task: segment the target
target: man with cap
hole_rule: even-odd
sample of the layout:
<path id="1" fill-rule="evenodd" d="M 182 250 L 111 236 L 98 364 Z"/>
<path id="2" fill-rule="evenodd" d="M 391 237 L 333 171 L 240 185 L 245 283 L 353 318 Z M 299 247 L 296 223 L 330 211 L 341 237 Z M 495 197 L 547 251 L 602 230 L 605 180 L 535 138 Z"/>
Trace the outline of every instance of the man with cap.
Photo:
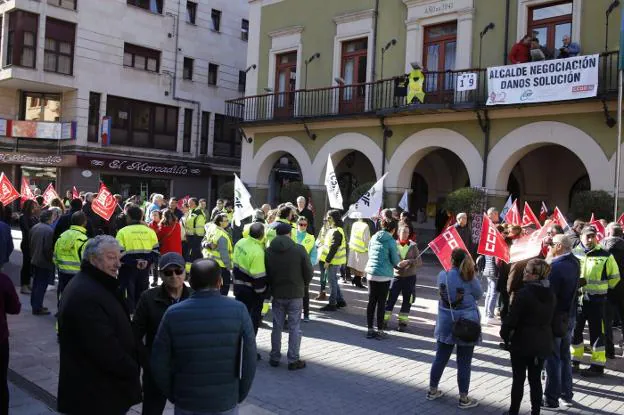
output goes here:
<path id="1" fill-rule="evenodd" d="M 590 339 L 592 347 L 591 363 L 590 368 L 586 369 L 581 372 L 583 376 L 594 377 L 603 375 L 606 362 L 604 322 L 604 309 L 608 292 L 614 288 L 620 281 L 619 269 L 616 261 L 612 255 L 605 251 L 596 239 L 596 228 L 592 226 L 584 226 L 580 236 L 580 243 L 573 251 L 574 255 L 579 259 L 581 271 L 579 283 L 581 289 L 582 299 L 578 309 L 577 318 L 572 341 L 572 357 L 574 369 L 578 370 L 584 353 L 583 334 L 586 321 L 588 322 Z"/>
<path id="2" fill-rule="evenodd" d="M 160 391 L 154 382 L 150 366 L 150 361 L 152 345 L 162 318 L 168 307 L 188 298 L 193 291 L 184 284 L 186 277 L 184 258 L 179 253 L 171 252 L 160 257 L 159 264 L 159 272 L 163 285 L 145 291 L 140 297 L 132 323 L 133 330 L 139 350 L 139 358 L 143 371 L 143 391 L 144 395 L 142 411 L 142 415 L 161 415 L 165 407 L 167 398 Z"/>

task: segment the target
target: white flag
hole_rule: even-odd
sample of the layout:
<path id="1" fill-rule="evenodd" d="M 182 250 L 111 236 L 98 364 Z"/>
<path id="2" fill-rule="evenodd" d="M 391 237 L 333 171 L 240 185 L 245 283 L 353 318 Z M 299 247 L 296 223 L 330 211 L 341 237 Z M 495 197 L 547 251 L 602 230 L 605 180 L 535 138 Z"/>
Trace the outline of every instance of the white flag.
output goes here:
<path id="1" fill-rule="evenodd" d="M 325 184 L 327 191 L 329 201 L 329 205 L 331 208 L 343 210 L 343 200 L 335 173 L 330 154 L 328 157 L 327 168 L 326 166 Z"/>
<path id="2" fill-rule="evenodd" d="M 409 191 L 405 190 L 403 195 L 400 201 L 399 200 L 398 207 L 399 207 L 404 211 L 409 212 L 408 192 Z"/>
<path id="3" fill-rule="evenodd" d="M 349 218 L 353 219 L 366 218 L 377 216 L 381 208 L 383 200 L 383 182 L 387 174 L 386 172 L 366 193 L 364 193 L 356 203 L 350 206 L 348 214 Z"/>
<path id="4" fill-rule="evenodd" d="M 242 182 L 235 173 L 234 196 L 234 205 L 233 220 L 235 225 L 239 226 L 242 220 L 248 217 L 253 215 L 254 209 L 251 203 L 251 197 L 248 191 Z"/>

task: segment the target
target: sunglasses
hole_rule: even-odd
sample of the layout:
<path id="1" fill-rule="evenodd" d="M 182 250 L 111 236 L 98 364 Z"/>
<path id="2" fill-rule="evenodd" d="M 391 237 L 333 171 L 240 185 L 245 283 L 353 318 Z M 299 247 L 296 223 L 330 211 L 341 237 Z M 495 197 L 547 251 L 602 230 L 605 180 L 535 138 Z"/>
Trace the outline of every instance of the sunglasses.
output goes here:
<path id="1" fill-rule="evenodd" d="M 299 226 L 301 227 L 305 227 L 309 224 L 305 223 L 299 223 Z"/>
<path id="2" fill-rule="evenodd" d="M 163 275 L 167 277 L 172 277 L 174 274 L 175 272 L 175 275 L 181 275 L 184 273 L 184 269 L 182 268 L 175 268 L 177 269 L 169 270 L 165 270 L 163 271 Z"/>

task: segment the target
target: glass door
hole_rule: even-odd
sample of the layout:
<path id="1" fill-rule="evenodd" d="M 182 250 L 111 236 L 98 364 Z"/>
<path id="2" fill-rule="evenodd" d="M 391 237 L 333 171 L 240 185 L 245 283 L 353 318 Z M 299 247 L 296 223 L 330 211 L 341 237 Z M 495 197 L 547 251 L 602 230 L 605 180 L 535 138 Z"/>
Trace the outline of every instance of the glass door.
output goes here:
<path id="1" fill-rule="evenodd" d="M 456 51 L 457 21 L 431 26 L 425 28 L 424 50 L 425 85 L 426 99 L 428 103 L 442 103 L 452 99 L 454 87 L 454 73 L 449 71 L 455 71 Z"/>
<path id="2" fill-rule="evenodd" d="M 365 108 L 367 65 L 367 53 L 368 39 L 366 38 L 342 43 L 342 69 L 341 76 L 344 81 L 344 84 L 341 89 L 340 100 L 340 113 L 352 113 L 363 112 Z"/>
<path id="3" fill-rule="evenodd" d="M 572 22 L 572 1 L 565 1 L 563 2 L 553 3 L 543 6 L 531 8 L 529 16 L 529 34 L 536 38 L 541 46 L 545 46 L 553 57 L 558 58 L 560 53 L 559 49 L 563 46 L 562 40 L 565 35 L 571 36 Z"/>
<path id="4" fill-rule="evenodd" d="M 289 53 L 278 55 L 276 69 L 275 102 L 274 115 L 278 117 L 288 117 L 294 115 L 294 107 L 297 72 L 297 52 L 289 52 Z"/>

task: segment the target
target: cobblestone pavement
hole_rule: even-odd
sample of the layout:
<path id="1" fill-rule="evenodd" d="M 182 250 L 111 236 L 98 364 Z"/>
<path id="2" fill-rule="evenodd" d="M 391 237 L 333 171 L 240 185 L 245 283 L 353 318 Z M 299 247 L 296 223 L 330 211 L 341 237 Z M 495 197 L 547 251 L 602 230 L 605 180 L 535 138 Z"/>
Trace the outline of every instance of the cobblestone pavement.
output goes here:
<path id="1" fill-rule="evenodd" d="M 464 412 L 457 408 L 456 367 L 452 358 L 439 386 L 447 394 L 444 398 L 431 402 L 425 399 L 431 364 L 435 355 L 433 333 L 437 303 L 433 282 L 440 267 L 431 259 L 419 274 L 416 302 L 412 308 L 408 333 L 391 332 L 391 338 L 383 341 L 365 339 L 365 321 L 366 291 L 342 285 L 348 308 L 334 313 L 321 313 L 317 311 L 324 303 L 312 301 L 312 321 L 302 324 L 303 338 L 300 356 L 309 364 L 306 369 L 290 373 L 284 364 L 277 368 L 268 366 L 268 353 L 270 349 L 270 323 L 259 331 L 257 341 L 263 361 L 259 362 L 256 378 L 249 397 L 241 408 L 241 414 L 431 414 Z M 23 306 L 22 315 L 8 317 L 11 330 L 10 368 L 14 376 L 55 398 L 58 382 L 58 349 L 52 316 L 39 317 L 31 315 L 28 296 L 20 295 Z M 484 326 L 484 342 L 474 350 L 470 395 L 480 401 L 480 407 L 470 410 L 475 414 L 502 413 L 508 407 L 511 385 L 511 372 L 508 353 L 498 348 L 498 326 Z M 590 382 L 575 376 L 575 405 L 565 412 L 576 414 L 609 414 L 624 413 L 624 374 L 621 370 L 623 358 L 619 357 L 616 361 L 610 361 L 606 377 Z M 12 387 L 11 412 L 19 415 L 48 413 L 46 405 L 38 406 L 27 399 L 21 389 Z M 21 254 L 17 251 L 5 271 L 18 282 Z M 51 289 L 46 296 L 46 305 L 52 310 L 56 310 L 55 291 Z M 527 384 L 522 413 L 529 412 Z M 313 297 L 318 289 L 318 274 L 311 287 Z M 282 341 L 285 356 L 288 336 L 285 332 Z M 390 328 L 397 326 L 395 316 Z M 174 413 L 169 404 L 166 413 Z M 139 405 L 131 413 L 140 413 Z"/>

